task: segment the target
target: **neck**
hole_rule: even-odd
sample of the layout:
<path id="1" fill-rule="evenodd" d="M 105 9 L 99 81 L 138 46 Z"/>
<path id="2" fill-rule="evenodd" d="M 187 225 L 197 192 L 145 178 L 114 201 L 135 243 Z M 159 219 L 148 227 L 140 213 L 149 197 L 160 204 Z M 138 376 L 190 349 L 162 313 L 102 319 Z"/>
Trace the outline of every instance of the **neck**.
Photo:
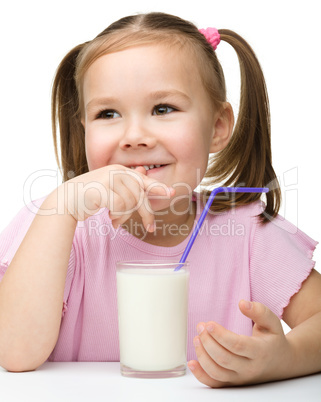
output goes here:
<path id="1" fill-rule="evenodd" d="M 189 234 L 193 227 L 196 211 L 196 203 L 184 200 L 176 202 L 174 211 L 170 208 L 155 212 L 155 228 L 154 232 L 147 232 L 143 226 L 141 218 L 137 211 L 132 214 L 131 218 L 121 226 L 129 232 L 129 233 L 145 242 L 155 245 L 167 247 L 172 247 L 181 243 Z"/>

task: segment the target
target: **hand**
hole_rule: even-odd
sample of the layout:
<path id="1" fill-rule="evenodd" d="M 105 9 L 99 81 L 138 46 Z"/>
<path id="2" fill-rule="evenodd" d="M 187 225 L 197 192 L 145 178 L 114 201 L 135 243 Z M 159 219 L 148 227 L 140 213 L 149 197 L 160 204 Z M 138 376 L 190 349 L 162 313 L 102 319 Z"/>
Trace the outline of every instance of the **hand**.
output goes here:
<path id="1" fill-rule="evenodd" d="M 253 320 L 254 324 L 252 336 L 238 335 L 213 322 L 199 323 L 197 327 L 199 335 L 193 339 L 198 361 L 191 361 L 187 364 L 197 379 L 204 384 L 214 388 L 265 382 L 285 378 L 289 367 L 291 354 L 290 347 L 283 331 L 281 323 L 277 316 L 263 304 L 256 302 L 241 301 L 238 306 L 243 314 Z"/>
<path id="2" fill-rule="evenodd" d="M 137 210 L 142 219 L 144 227 L 149 231 L 153 231 L 154 215 L 148 197 L 153 195 L 158 197 L 162 196 L 169 199 L 173 195 L 174 189 L 168 187 L 164 184 L 147 177 L 145 168 L 140 166 L 134 170 L 120 165 L 111 165 L 88 172 L 64 183 L 63 188 L 67 195 L 66 205 L 68 212 L 77 220 L 84 220 L 98 212 L 101 208 L 105 208 L 109 209 L 109 215 L 115 228 L 124 223 Z"/>

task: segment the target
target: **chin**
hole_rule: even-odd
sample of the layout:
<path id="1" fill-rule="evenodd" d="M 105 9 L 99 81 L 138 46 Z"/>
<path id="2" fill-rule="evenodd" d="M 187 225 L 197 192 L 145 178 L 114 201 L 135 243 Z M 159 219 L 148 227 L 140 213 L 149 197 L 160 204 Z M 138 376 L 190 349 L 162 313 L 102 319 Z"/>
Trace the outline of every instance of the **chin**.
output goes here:
<path id="1" fill-rule="evenodd" d="M 155 217 L 157 218 L 157 211 L 159 214 L 159 216 L 165 216 L 171 213 L 178 214 L 176 215 L 181 215 L 189 212 L 191 205 L 191 194 L 176 194 L 170 199 L 149 199 L 150 204 L 152 209 L 155 213 Z"/>
<path id="2" fill-rule="evenodd" d="M 170 211 L 166 211 L 170 208 L 172 201 L 173 200 L 163 199 L 150 199 L 149 197 L 149 200 L 151 208 L 155 215 L 156 220 L 159 215 L 160 217 L 168 214 L 169 212 Z"/>

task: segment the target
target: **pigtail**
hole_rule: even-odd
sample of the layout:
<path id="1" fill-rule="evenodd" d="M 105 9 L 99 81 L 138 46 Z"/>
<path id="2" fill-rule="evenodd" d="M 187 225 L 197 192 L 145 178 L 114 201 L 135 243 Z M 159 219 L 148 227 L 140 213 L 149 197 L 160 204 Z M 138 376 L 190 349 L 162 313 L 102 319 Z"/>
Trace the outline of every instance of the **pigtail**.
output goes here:
<path id="1" fill-rule="evenodd" d="M 261 67 L 253 51 L 246 41 L 232 31 L 223 29 L 218 31 L 222 40 L 230 44 L 236 52 L 239 60 L 241 76 L 241 92 L 239 112 L 233 135 L 227 147 L 215 156 L 215 163 L 211 164 L 205 177 L 214 177 L 220 182 L 225 181 L 223 186 L 243 186 L 262 187 L 266 186 L 271 189 L 267 195 L 267 203 L 265 211 L 259 216 L 262 224 L 276 216 L 280 208 L 281 194 L 277 178 L 272 165 L 270 114 L 268 96 L 265 81 Z M 248 194 L 241 193 L 235 196 L 235 205 L 244 205 L 261 197 L 257 194 Z"/>
<path id="2" fill-rule="evenodd" d="M 79 45 L 70 51 L 61 62 L 57 69 L 53 84 L 52 93 L 52 128 L 55 153 L 57 162 L 63 177 L 63 181 L 66 181 L 73 177 L 88 171 L 88 169 L 85 152 L 85 140 L 84 129 L 81 123 L 77 90 L 74 77 L 77 56 L 84 45 Z M 57 124 L 58 122 L 60 134 L 60 157 L 59 159 L 58 147 Z"/>

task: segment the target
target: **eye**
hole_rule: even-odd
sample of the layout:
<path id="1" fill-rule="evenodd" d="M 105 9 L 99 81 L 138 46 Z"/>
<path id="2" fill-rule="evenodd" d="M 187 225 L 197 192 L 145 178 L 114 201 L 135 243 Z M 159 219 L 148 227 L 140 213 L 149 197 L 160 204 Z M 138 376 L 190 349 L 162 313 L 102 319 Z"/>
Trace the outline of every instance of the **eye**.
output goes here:
<path id="1" fill-rule="evenodd" d="M 159 115 L 157 116 L 165 115 L 172 112 L 176 110 L 176 109 L 167 105 L 160 104 L 160 105 L 155 106 L 155 107 L 153 111 L 153 115 Z"/>
<path id="2" fill-rule="evenodd" d="M 120 114 L 117 112 L 113 110 L 104 110 L 100 112 L 99 112 L 96 118 L 99 119 L 113 119 L 117 117 L 120 117 Z"/>

